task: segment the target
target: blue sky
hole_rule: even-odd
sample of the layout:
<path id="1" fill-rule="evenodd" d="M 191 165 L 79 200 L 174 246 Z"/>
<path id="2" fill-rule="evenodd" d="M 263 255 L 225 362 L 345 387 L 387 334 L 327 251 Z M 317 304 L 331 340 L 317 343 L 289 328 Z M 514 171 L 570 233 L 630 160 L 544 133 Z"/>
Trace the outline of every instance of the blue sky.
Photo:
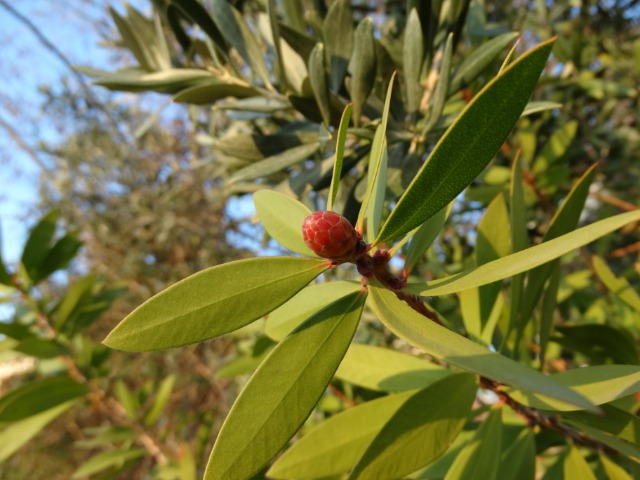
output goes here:
<path id="1" fill-rule="evenodd" d="M 69 68 L 46 48 L 30 30 L 4 7 L 3 3 L 9 4 L 32 22 L 38 29 L 71 63 L 108 68 L 109 52 L 97 45 L 100 37 L 94 26 L 96 18 L 109 19 L 106 10 L 108 3 L 95 0 L 31 0 L 18 2 L 8 1 L 0 2 L 0 81 L 2 87 L 0 94 L 0 186 L 0 222 L 3 258 L 10 262 L 18 260 L 26 235 L 28 226 L 34 223 L 33 208 L 37 193 L 38 177 L 41 171 L 30 156 L 21 150 L 10 132 L 2 124 L 7 124 L 22 136 L 28 145 L 35 146 L 40 139 L 55 140 L 55 132 L 49 125 L 48 119 L 40 115 L 39 108 L 41 100 L 38 89 L 41 84 L 55 85 L 63 75 L 70 76 Z M 147 6 L 148 2 L 136 1 L 132 4 Z"/>

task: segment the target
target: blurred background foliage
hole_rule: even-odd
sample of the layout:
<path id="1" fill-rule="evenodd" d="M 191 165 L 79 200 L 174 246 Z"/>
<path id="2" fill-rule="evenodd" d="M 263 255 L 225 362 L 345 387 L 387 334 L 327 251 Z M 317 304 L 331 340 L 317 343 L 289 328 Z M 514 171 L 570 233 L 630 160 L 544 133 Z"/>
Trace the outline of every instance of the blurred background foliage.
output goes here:
<path id="1" fill-rule="evenodd" d="M 103 71 L 79 66 L 67 77 L 40 88 L 41 108 L 34 112 L 20 111 L 17 98 L 6 111 L 36 123 L 46 120 L 58 134 L 38 137 L 4 119 L 0 126 L 40 168 L 39 207 L 28 223 L 36 224 L 19 265 L 8 265 L 0 294 L 9 308 L 2 310 L 0 360 L 22 372 L 0 380 L 1 393 L 33 384 L 46 391 L 50 378 L 73 383 L 68 396 L 41 407 L 63 409 L 51 417 L 53 423 L 14 454 L 0 446 L 1 478 L 85 478 L 95 468 L 96 478 L 192 478 L 203 464 L 216 432 L 239 387 L 273 344 L 258 325 L 241 334 L 174 351 L 133 356 L 104 350 L 98 343 L 113 326 L 139 303 L 174 282 L 208 266 L 282 248 L 265 238 L 252 217 L 248 193 L 267 187 L 297 197 L 314 209 L 324 208 L 322 191 L 329 186 L 334 132 L 346 102 L 355 104 L 338 207 L 351 220 L 357 214 L 366 183 L 366 159 L 391 73 L 398 70 L 389 126 L 388 198 L 401 194 L 445 128 L 497 71 L 518 34 L 521 51 L 558 34 L 552 58 L 528 112 L 498 156 L 455 207 L 451 221 L 429 251 L 417 261 L 413 274 L 425 278 L 457 272 L 473 260 L 478 220 L 496 194 L 508 190 L 511 162 L 519 149 L 525 166 L 528 234 L 532 242 L 539 242 L 553 213 L 574 183 L 593 163 L 600 163 L 582 221 L 589 222 L 621 210 L 636 209 L 640 195 L 640 103 L 640 1 L 433 1 L 251 0 L 241 1 L 153 0 L 110 10 L 85 1 L 86 7 L 98 8 L 94 24 L 113 60 Z M 547 371 L 562 371 L 568 363 L 606 363 L 615 350 L 583 347 L 604 337 L 595 326 L 622 312 L 625 363 L 637 363 L 638 322 L 610 291 L 602 272 L 578 256 L 569 261 L 562 282 L 557 321 L 562 324 Z M 599 241 L 595 248 L 618 276 L 638 287 L 640 240 L 634 226 Z M 327 415 L 343 407 L 342 385 L 318 407 Z M 0 438 L 18 443 L 0 403 Z M 455 300 L 438 299 L 437 308 L 456 322 Z M 371 324 L 366 343 L 387 344 L 384 333 Z M 437 91 L 440 84 L 448 61 L 452 67 L 447 91 Z M 108 89 L 88 87 L 80 71 Z M 583 324 L 591 327 L 571 333 L 570 327 Z M 362 389 L 364 399 L 377 395 Z M 69 238 L 55 250 L 59 238 Z"/>

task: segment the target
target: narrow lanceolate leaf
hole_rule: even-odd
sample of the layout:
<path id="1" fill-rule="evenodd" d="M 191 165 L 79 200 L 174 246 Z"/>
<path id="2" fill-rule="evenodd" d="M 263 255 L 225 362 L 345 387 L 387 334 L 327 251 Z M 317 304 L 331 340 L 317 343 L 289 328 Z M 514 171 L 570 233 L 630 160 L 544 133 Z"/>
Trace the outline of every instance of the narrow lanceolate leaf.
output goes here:
<path id="1" fill-rule="evenodd" d="M 444 480 L 459 480 L 474 479 L 497 480 L 501 454 L 501 442 L 502 424 L 501 419 L 502 409 L 492 411 L 487 419 L 483 421 L 473 438 L 461 451 L 446 475 Z"/>
<path id="2" fill-rule="evenodd" d="M 596 405 L 604 404 L 640 391 L 640 366 L 632 365 L 599 365 L 590 367 L 578 368 L 550 376 L 554 380 L 563 384 L 582 395 Z M 568 411 L 577 410 L 577 407 L 563 403 L 534 392 L 525 392 L 511 389 L 507 391 L 516 401 L 535 408 L 560 411 Z"/>
<path id="3" fill-rule="evenodd" d="M 436 87 L 433 93 L 431 105 L 429 111 L 429 117 L 423 129 L 422 137 L 425 137 L 426 133 L 430 131 L 437 123 L 443 111 L 447 97 L 448 89 L 449 84 L 453 51 L 453 35 L 451 32 L 447 38 L 443 54 L 443 58 L 440 66 L 440 70 Z"/>
<path id="4" fill-rule="evenodd" d="M 563 470 L 564 474 L 563 478 L 566 480 L 596 480 L 596 476 L 594 474 L 592 469 L 586 461 L 581 453 L 575 445 L 571 445 L 567 454 L 564 459 Z"/>
<path id="5" fill-rule="evenodd" d="M 396 335 L 437 358 L 463 369 L 511 386 L 526 390 L 545 394 L 556 399 L 588 409 L 594 405 L 582 396 L 565 386 L 542 374 L 455 333 L 448 329 L 430 321 L 396 298 L 393 293 L 381 287 L 370 285 L 372 308 L 385 325 Z"/>
<path id="6" fill-rule="evenodd" d="M 234 183 L 242 181 L 250 180 L 273 174 L 287 168 L 297 164 L 308 158 L 320 148 L 320 142 L 312 142 L 314 143 L 304 144 L 294 147 L 275 155 L 266 158 L 250 165 L 238 171 L 231 176 L 229 183 Z"/>
<path id="7" fill-rule="evenodd" d="M 352 472 L 350 479 L 386 480 L 392 478 L 400 478 L 427 465 L 442 455 L 448 448 L 463 428 L 476 395 L 477 383 L 475 376 L 464 373 L 449 376 L 422 390 L 407 400 L 391 418 L 373 440 Z"/>
<path id="8" fill-rule="evenodd" d="M 614 462 L 605 455 L 603 453 L 599 453 L 599 457 L 600 461 L 609 480 L 632 480 L 631 475 L 625 471 L 622 467 Z"/>
<path id="9" fill-rule="evenodd" d="M 124 319 L 108 336 L 103 343 L 112 348 L 129 351 L 149 351 L 186 345 L 206 340 L 235 330 L 250 323 L 275 309 L 286 301 L 327 268 L 326 261 L 300 258 L 278 257 L 264 257 L 232 262 L 210 268 L 195 274 L 177 283 L 145 302 Z"/>
<path id="10" fill-rule="evenodd" d="M 386 396 L 370 401 L 344 411 L 324 421 L 293 445 L 276 461 L 268 472 L 269 478 L 283 479 L 322 478 L 341 474 L 353 468 L 368 446 L 383 427 L 406 401 L 415 394 L 415 390 Z"/>
<path id="11" fill-rule="evenodd" d="M 640 313 L 640 296 L 624 277 L 616 277 L 612 270 L 608 266 L 605 261 L 601 257 L 595 256 L 593 258 L 593 267 L 598 277 L 612 294 L 617 297 L 630 307 Z"/>
<path id="12" fill-rule="evenodd" d="M 226 42 L 222 34 L 213 20 L 201 3 L 197 0 L 171 0 L 171 4 L 175 6 L 200 27 L 221 51 L 228 53 L 228 50 Z"/>
<path id="13" fill-rule="evenodd" d="M 340 89 L 345 75 L 347 71 L 349 60 L 353 52 L 354 40 L 354 31 L 350 0 L 335 0 L 332 4 L 323 23 L 323 30 L 326 47 L 326 52 L 330 75 L 330 87 L 334 92 L 338 93 Z"/>
<path id="14" fill-rule="evenodd" d="M 360 22 L 356 29 L 355 36 L 354 50 L 349 65 L 349 69 L 351 76 L 350 92 L 353 103 L 354 119 L 355 126 L 360 125 L 360 118 L 365 104 L 374 85 L 376 64 L 374 30 L 371 18 L 367 17 Z"/>
<path id="15" fill-rule="evenodd" d="M 524 428 L 513 443 L 506 448 L 502 453 L 499 467 L 498 476 L 499 480 L 518 480 L 531 479 L 535 478 L 536 462 L 536 448 L 533 431 L 529 428 Z"/>
<path id="16" fill-rule="evenodd" d="M 210 457 L 204 478 L 208 480 L 242 480 L 251 477 L 279 452 L 305 421 L 333 376 L 349 345 L 359 321 L 366 296 L 361 292 L 356 292 L 333 303 L 311 317 L 279 344 L 269 355 L 255 373 L 234 404 L 221 430 Z"/>
<path id="17" fill-rule="evenodd" d="M 423 92 L 423 88 L 420 81 L 424 56 L 424 46 L 423 33 L 421 24 L 417 9 L 413 8 L 408 17 L 404 33 L 403 50 L 403 67 L 406 95 L 407 112 L 412 113 L 417 112 L 419 107 Z"/>
<path id="18" fill-rule="evenodd" d="M 563 412 L 561 416 L 562 421 L 577 422 L 602 432 L 603 436 L 606 433 L 613 435 L 620 440 L 635 445 L 635 451 L 631 454 L 640 459 L 640 418 L 634 414 L 610 405 L 602 405 L 600 414 L 595 414 L 583 411 Z"/>
<path id="19" fill-rule="evenodd" d="M 355 385 L 376 391 L 402 391 L 423 388 L 451 374 L 451 371 L 417 357 L 386 348 L 354 343 L 350 347 L 336 373 L 336 377 Z"/>
<path id="20" fill-rule="evenodd" d="M 11 424 L 7 425 L 0 429 L 0 462 L 2 462 L 35 436 L 48 424 L 67 410 L 76 402 L 70 401 Z"/>
<path id="21" fill-rule="evenodd" d="M 338 190 L 340 182 L 347 134 L 353 106 L 352 104 L 348 104 L 345 108 L 342 115 L 341 120 L 336 139 L 336 151 L 331 183 L 328 195 L 327 206 L 327 210 L 333 210 L 333 206 Z"/>
<path id="22" fill-rule="evenodd" d="M 67 376 L 58 376 L 30 382 L 14 390 L 0 398 L 0 423 L 7 422 L 15 422 L 45 411 L 64 403 L 82 396 L 89 392 L 88 385 L 78 383 Z"/>
<path id="23" fill-rule="evenodd" d="M 331 121 L 331 111 L 329 95 L 329 89 L 327 84 L 324 51 L 324 44 L 318 43 L 312 50 L 308 61 L 309 81 L 325 125 L 330 125 Z"/>
<path id="24" fill-rule="evenodd" d="M 131 461 L 144 456 L 147 450 L 141 448 L 135 449 L 126 448 L 124 449 L 110 450 L 97 454 L 81 465 L 74 473 L 71 477 L 72 480 L 86 478 L 92 475 L 110 468 L 118 467 L 122 466 L 125 462 Z"/>
<path id="25" fill-rule="evenodd" d="M 38 276 L 38 271 L 40 267 L 50 250 L 50 245 L 55 234 L 55 227 L 60 215 L 58 210 L 52 210 L 40 219 L 30 232 L 22 253 L 21 261 L 30 277 L 33 278 Z"/>
<path id="26" fill-rule="evenodd" d="M 640 211 L 632 211 L 602 220 L 541 244 L 504 257 L 471 270 L 425 284 L 419 284 L 411 285 L 407 288 L 410 292 L 427 296 L 439 296 L 446 295 L 486 284 L 509 277 L 544 264 L 591 242 L 626 225 L 640 220 Z"/>
<path id="27" fill-rule="evenodd" d="M 408 232 L 430 218 L 466 188 L 493 158 L 509 135 L 525 107 L 549 56 L 554 39 L 541 44 L 521 57 L 485 86 L 442 137 L 426 162 L 401 198 L 382 229 L 376 243 L 390 241 Z"/>
<path id="28" fill-rule="evenodd" d="M 286 195 L 270 190 L 261 190 L 253 195 L 257 214 L 265 229 L 272 238 L 291 251 L 308 256 L 316 256 L 305 243 L 302 236 L 302 226 L 304 219 L 312 213 L 304 204 Z"/>

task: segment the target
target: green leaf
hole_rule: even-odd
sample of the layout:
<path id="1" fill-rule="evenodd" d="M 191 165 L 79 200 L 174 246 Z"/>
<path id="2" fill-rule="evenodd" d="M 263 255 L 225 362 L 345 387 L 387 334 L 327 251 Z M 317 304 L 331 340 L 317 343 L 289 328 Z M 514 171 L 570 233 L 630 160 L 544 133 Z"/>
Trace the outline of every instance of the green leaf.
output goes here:
<path id="1" fill-rule="evenodd" d="M 591 242 L 630 223 L 640 220 L 640 211 L 631 211 L 602 220 L 536 246 L 523 250 L 470 270 L 425 284 L 408 285 L 407 290 L 420 295 L 431 296 L 440 296 L 458 292 L 466 289 L 488 284 L 517 274 L 544 264 Z"/>
<path id="2" fill-rule="evenodd" d="M 470 184 L 492 159 L 507 138 L 525 107 L 549 56 L 554 39 L 539 45 L 521 57 L 486 85 L 483 89 L 469 104 L 439 141 L 429 158 L 400 199 L 382 229 L 376 243 L 391 241 L 418 226 L 442 209 Z"/>
<path id="3" fill-rule="evenodd" d="M 95 274 L 90 274 L 73 282 L 56 308 L 55 315 L 55 328 L 61 330 L 73 316 L 77 315 L 79 311 L 91 298 L 92 291 L 97 282 L 97 278 Z"/>
<path id="4" fill-rule="evenodd" d="M 215 44 L 219 48 L 224 52 L 228 54 L 228 50 L 226 42 L 222 34 L 216 24 L 200 2 L 197 0 L 171 0 L 171 4 L 176 6 L 180 10 L 203 30 Z"/>
<path id="5" fill-rule="evenodd" d="M 238 81 L 224 81 L 213 78 L 208 80 L 181 90 L 176 93 L 171 100 L 176 103 L 185 103 L 199 105 L 206 105 L 228 97 L 235 97 L 239 99 L 258 96 L 258 91 L 250 85 L 244 82 Z"/>
<path id="6" fill-rule="evenodd" d="M 175 383 L 175 375 L 171 375 L 162 380 L 158 389 L 151 407 L 145 418 L 145 424 L 149 426 L 153 425 L 158 419 L 163 412 L 168 402 Z"/>
<path id="7" fill-rule="evenodd" d="M 583 456 L 575 445 L 570 445 L 569 450 L 564 459 L 563 467 L 564 475 L 564 480 L 597 480 L 591 468 L 585 460 Z"/>
<path id="8" fill-rule="evenodd" d="M 25 244 L 21 258 L 21 262 L 31 279 L 37 278 L 39 269 L 50 251 L 50 246 L 56 231 L 56 224 L 60 216 L 59 210 L 54 209 L 42 217 L 36 225 L 31 229 L 27 240 Z"/>
<path id="9" fill-rule="evenodd" d="M 326 57 L 328 62 L 330 75 L 330 89 L 336 93 L 340 91 L 344 77 L 347 71 L 349 60 L 352 54 L 354 46 L 354 31 L 350 0 L 336 0 L 332 2 L 326 17 L 323 23 L 323 36 L 326 47 Z"/>
<path id="10" fill-rule="evenodd" d="M 415 394 L 405 402 L 375 437 L 350 475 L 349 479 L 381 479 L 399 478 L 429 464 L 443 454 L 461 431 L 470 412 L 477 390 L 477 382 L 474 376 L 462 372 L 444 378 Z"/>
<path id="11" fill-rule="evenodd" d="M 221 33 L 227 41 L 240 55 L 248 66 L 266 85 L 270 87 L 269 73 L 265 61 L 265 57 L 256 40 L 241 14 L 226 0 L 213 0 L 209 2 L 213 14 L 211 17 Z"/>
<path id="12" fill-rule="evenodd" d="M 635 451 L 640 453 L 640 418 L 633 413 L 622 410 L 611 405 L 602 405 L 601 409 L 601 413 L 597 415 L 592 413 L 583 411 L 563 412 L 560 417 L 565 421 L 578 422 L 592 428 L 615 436 L 620 439 L 637 446 Z"/>
<path id="13" fill-rule="evenodd" d="M 423 88 L 420 82 L 424 57 L 424 44 L 422 27 L 417 9 L 413 8 L 407 18 L 402 49 L 403 71 L 403 75 L 405 84 L 407 112 L 411 114 L 417 112 L 419 108 L 423 93 Z"/>
<path id="14" fill-rule="evenodd" d="M 329 190 L 327 202 L 327 210 L 332 210 L 340 183 L 341 178 L 346 139 L 350 119 L 353 105 L 349 103 L 345 108 L 342 115 L 336 139 L 336 148 L 335 159 L 330 187 Z"/>
<path id="15" fill-rule="evenodd" d="M 10 286 L 14 285 L 13 284 L 12 278 L 5 266 L 2 253 L 2 244 L 3 246 L 1 227 L 0 230 L 0 284 Z"/>
<path id="16" fill-rule="evenodd" d="M 65 235 L 55 242 L 37 269 L 37 274 L 32 278 L 34 282 L 38 282 L 46 278 L 57 270 L 66 268 L 74 257 L 82 245 L 82 243 L 77 237 L 76 233 L 70 233 Z"/>
<path id="17" fill-rule="evenodd" d="M 108 336 L 103 343 L 112 348 L 129 351 L 149 351 L 186 345 L 206 340 L 233 331 L 254 321 L 281 305 L 327 268 L 327 261 L 300 258 L 278 257 L 264 257 L 232 262 L 210 268 L 195 274 L 175 284 L 145 302 L 124 319 Z"/>
<path id="18" fill-rule="evenodd" d="M 566 423 L 579 431 L 584 433 L 588 436 L 597 441 L 601 442 L 619 452 L 630 457 L 636 462 L 640 461 L 640 447 L 638 443 L 638 437 L 636 437 L 636 442 L 632 443 L 624 440 L 616 436 L 573 419 L 565 419 Z"/>
<path id="19" fill-rule="evenodd" d="M 331 304 L 311 317 L 279 344 L 265 360 L 251 378 L 234 404 L 220 432 L 208 462 L 204 478 L 208 480 L 238 478 L 249 478 L 259 470 L 285 445 L 307 418 L 333 376 L 349 345 L 359 321 L 366 296 L 361 292 L 356 292 Z"/>
<path id="20" fill-rule="evenodd" d="M 501 480 L 531 480 L 535 478 L 536 468 L 536 446 L 534 436 L 531 429 L 525 428 L 520 433 L 514 443 L 508 446 L 502 453 L 497 478 Z"/>
<path id="21" fill-rule="evenodd" d="M 408 391 L 390 395 L 366 402 L 343 411 L 325 420 L 295 443 L 274 463 L 268 472 L 268 477 L 279 479 L 322 478 L 341 474 L 351 469 L 357 462 L 373 439 L 404 403 L 417 392 Z"/>
<path id="22" fill-rule="evenodd" d="M 485 43 L 470 55 L 468 55 L 460 65 L 453 76 L 449 90 L 452 93 L 456 92 L 462 88 L 466 87 L 480 75 L 491 63 L 495 61 L 508 45 L 519 36 L 519 32 L 509 32 L 498 36 Z"/>
<path id="23" fill-rule="evenodd" d="M 48 424 L 67 410 L 74 405 L 75 401 L 69 401 L 50 409 L 28 417 L 23 420 L 11 423 L 0 430 L 0 462 L 5 460 L 35 436 Z"/>
<path id="24" fill-rule="evenodd" d="M 640 366 L 624 365 L 602 365 L 574 369 L 552 375 L 551 378 L 555 381 L 569 387 L 596 405 L 600 405 L 635 393 L 640 391 Z M 506 391 L 517 401 L 538 409 L 565 411 L 577 410 L 578 408 L 531 391 L 526 392 L 510 389 Z"/>
<path id="25" fill-rule="evenodd" d="M 429 354 L 467 371 L 475 373 L 505 384 L 525 390 L 541 393 L 562 401 L 588 409 L 593 408 L 591 402 L 565 386 L 540 373 L 469 340 L 427 319 L 405 304 L 397 299 L 393 293 L 381 287 L 370 284 L 371 306 L 382 322 L 396 335 Z"/>
<path id="26" fill-rule="evenodd" d="M 453 33 L 449 33 L 445 45 L 437 83 L 434 91 L 429 112 L 429 117 L 422 131 L 423 139 L 430 130 L 436 125 L 442 115 L 447 97 L 450 79 L 451 67 L 453 51 Z"/>
<path id="27" fill-rule="evenodd" d="M 543 172 L 546 172 L 555 163 L 559 161 L 563 158 L 570 146 L 577 132 L 578 122 L 574 120 L 563 124 L 553 132 L 540 153 L 533 162 L 533 173 L 541 175 L 541 180 L 544 180 Z"/>
<path id="28" fill-rule="evenodd" d="M 314 143 L 305 144 L 294 147 L 283 152 L 263 159 L 239 170 L 230 177 L 229 181 L 230 184 L 266 176 L 276 173 L 303 161 L 307 159 L 320 148 L 320 142 L 312 142 Z"/>
<path id="29" fill-rule="evenodd" d="M 395 72 L 390 79 L 380 124 L 376 128 L 369 157 L 367 188 L 358 216 L 356 227 L 361 232 L 365 230 L 364 227 L 365 216 L 368 217 L 367 229 L 365 237 L 374 239 L 380 219 L 384 197 L 384 192 L 386 185 L 386 161 L 387 157 L 386 146 L 386 132 L 393 86 L 395 77 Z M 371 210 L 368 208 L 371 202 L 373 206 Z"/>
<path id="30" fill-rule="evenodd" d="M 554 109 L 559 109 L 564 105 L 556 102 L 542 101 L 530 101 L 525 108 L 521 116 L 527 116 L 532 114 Z"/>
<path id="31" fill-rule="evenodd" d="M 122 449 L 120 450 L 112 450 L 100 453 L 94 456 L 80 466 L 73 474 L 71 478 L 74 479 L 85 478 L 96 473 L 100 472 L 109 468 L 122 466 L 125 462 L 143 457 L 146 452 L 144 449 Z"/>
<path id="32" fill-rule="evenodd" d="M 0 422 L 16 422 L 40 413 L 84 395 L 90 391 L 87 385 L 78 383 L 67 376 L 58 376 L 30 382 L 17 388 L 0 398 Z"/>
<path id="33" fill-rule="evenodd" d="M 612 294 L 617 297 L 633 309 L 640 313 L 640 296 L 624 277 L 616 277 L 615 275 L 602 258 L 598 256 L 592 256 L 592 265 L 598 277 Z"/>
<path id="34" fill-rule="evenodd" d="M 318 43 L 312 50 L 308 62 L 309 80 L 318 107 L 325 125 L 331 125 L 331 111 L 329 93 L 326 77 L 324 46 L 322 43 Z"/>
<path id="35" fill-rule="evenodd" d="M 138 397 L 130 392 L 129 389 L 122 379 L 117 379 L 115 386 L 115 394 L 119 401 L 125 409 L 126 413 L 131 419 L 135 419 L 137 416 L 137 412 L 140 407 L 140 401 Z"/>
<path id="36" fill-rule="evenodd" d="M 463 480 L 470 479 L 497 480 L 499 470 L 501 453 L 502 413 L 501 409 L 492 410 L 488 418 L 482 422 L 475 435 L 459 454 L 448 472 L 444 480 Z"/>
<path id="37" fill-rule="evenodd" d="M 592 324 L 580 324 L 559 326 L 555 329 L 563 335 L 549 338 L 554 342 L 581 353 L 591 358 L 593 363 L 605 363 L 611 358 L 615 363 L 630 364 L 638 364 L 639 360 L 636 339 L 621 327 L 616 327 L 612 325 Z"/>
<path id="38" fill-rule="evenodd" d="M 414 356 L 409 355 L 385 348 L 360 344 L 352 344 L 345 356 L 336 373 L 336 377 L 348 382 L 371 390 L 393 392 L 423 388 L 452 373 L 448 370 Z"/>
<path id="39" fill-rule="evenodd" d="M 412 270 L 435 240 L 438 235 L 441 231 L 445 224 L 452 207 L 452 203 L 450 205 L 442 209 L 421 226 L 412 237 L 411 241 L 407 249 L 404 268 L 408 273 Z"/>
<path id="40" fill-rule="evenodd" d="M 302 226 L 304 219 L 312 213 L 304 204 L 286 195 L 270 190 L 260 190 L 253 195 L 256 211 L 267 233 L 275 240 L 289 250 L 308 256 L 317 256 L 305 243 L 302 236 Z"/>
<path id="41" fill-rule="evenodd" d="M 360 125 L 360 121 L 364 107 L 373 87 L 376 77 L 376 62 L 374 28 L 370 17 L 365 17 L 359 24 L 355 31 L 355 35 L 354 50 L 350 60 L 348 69 L 351 75 L 350 93 L 353 104 L 354 124 L 356 127 Z"/>
<path id="42" fill-rule="evenodd" d="M 54 358 L 61 355 L 69 355 L 69 350 L 56 341 L 42 338 L 31 337 L 23 339 L 13 350 L 24 354 L 43 359 Z"/>
<path id="43" fill-rule="evenodd" d="M 310 285 L 303 289 L 287 302 L 269 314 L 267 318 L 265 333 L 274 340 L 280 341 L 305 320 L 329 304 L 344 296 L 359 291 L 361 287 L 359 283 L 343 281 L 334 281 Z"/>
<path id="44" fill-rule="evenodd" d="M 632 478 L 622 467 L 615 463 L 600 451 L 599 456 L 600 461 L 609 480 L 633 480 Z"/>

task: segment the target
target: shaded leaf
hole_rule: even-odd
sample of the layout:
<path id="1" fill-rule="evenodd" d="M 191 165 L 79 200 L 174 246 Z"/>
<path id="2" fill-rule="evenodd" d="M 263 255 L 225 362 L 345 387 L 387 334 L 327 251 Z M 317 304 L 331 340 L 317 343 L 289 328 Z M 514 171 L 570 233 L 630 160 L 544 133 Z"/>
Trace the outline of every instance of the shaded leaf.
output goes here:
<path id="1" fill-rule="evenodd" d="M 308 61 L 309 81 L 325 125 L 331 125 L 331 110 L 328 86 L 326 82 L 326 73 L 324 47 L 323 43 L 318 43 L 312 50 Z M 297 109 L 299 107 L 294 104 Z"/>
<path id="2" fill-rule="evenodd" d="M 15 422 L 51 409 L 69 401 L 85 395 L 89 390 L 87 385 L 79 383 L 67 376 L 58 376 L 30 382 L 17 388 L 0 398 L 0 422 Z"/>
<path id="3" fill-rule="evenodd" d="M 553 38 L 529 51 L 487 84 L 465 109 L 436 145 L 429 158 L 398 202 L 382 229 L 376 243 L 391 241 L 417 227 L 444 207 L 469 185 L 493 158 L 512 130 L 524 108 L 544 67 L 553 43 Z"/>
<path id="4" fill-rule="evenodd" d="M 345 150 L 345 145 L 347 133 L 353 105 L 349 103 L 344 109 L 338 131 L 336 137 L 336 149 L 332 177 L 327 200 L 327 210 L 332 210 L 335 199 L 339 188 Z"/>
<path id="5" fill-rule="evenodd" d="M 173 98 L 173 102 L 200 105 L 209 104 L 228 97 L 244 98 L 257 96 L 258 92 L 251 86 L 240 82 L 229 82 L 219 81 L 212 79 L 179 91 Z"/>
<path id="6" fill-rule="evenodd" d="M 566 421 L 573 421 L 610 434 L 615 436 L 620 439 L 635 445 L 640 445 L 640 418 L 632 413 L 626 411 L 611 405 L 602 405 L 601 409 L 602 413 L 597 415 L 589 412 L 579 411 L 563 412 L 560 417 Z"/>
<path id="7" fill-rule="evenodd" d="M 589 409 L 594 406 L 589 401 L 567 387 L 536 371 L 490 350 L 435 323 L 430 321 L 396 298 L 393 293 L 381 287 L 370 285 L 371 305 L 374 311 L 388 328 L 395 334 L 429 354 L 467 371 L 472 372 L 505 384 L 529 391 L 541 393 L 565 402 Z"/>
<path id="8" fill-rule="evenodd" d="M 359 291 L 335 302 L 313 315 L 280 343 L 269 355 L 254 374 L 234 404 L 219 434 L 208 462 L 204 478 L 208 480 L 238 478 L 248 478 L 265 465 L 286 443 L 295 433 L 309 415 L 330 381 L 349 345 L 359 321 L 366 296 Z"/>
<path id="9" fill-rule="evenodd" d="M 253 195 L 256 211 L 267 233 L 275 240 L 289 250 L 308 256 L 317 256 L 306 244 L 302 236 L 302 225 L 306 217 L 312 213 L 304 204 L 290 197 L 271 190 L 260 190 Z"/>
<path id="10" fill-rule="evenodd" d="M 147 351 L 180 346 L 206 340 L 235 330 L 267 314 L 285 302 L 327 268 L 327 261 L 285 257 L 264 257 L 232 262 L 210 268 L 195 274 L 175 284 L 147 301 L 132 312 L 110 333 L 103 343 L 112 348 L 129 351 Z"/>
<path id="11" fill-rule="evenodd" d="M 37 278 L 39 269 L 50 250 L 50 245 L 55 234 L 56 224 L 60 216 L 59 210 L 52 210 L 41 218 L 37 224 L 31 229 L 23 250 L 21 258 L 21 262 L 31 279 Z"/>
<path id="12" fill-rule="evenodd" d="M 534 436 L 532 432 L 529 428 L 525 428 L 520 433 L 514 443 L 510 444 L 502 453 L 497 478 L 501 480 L 534 480 L 536 471 L 536 446 Z"/>
<path id="13" fill-rule="evenodd" d="M 418 111 L 423 92 L 423 88 L 420 82 L 424 55 L 424 43 L 421 24 L 417 9 L 413 8 L 407 18 L 402 49 L 403 73 L 405 85 L 407 112 L 414 113 Z"/>
<path id="14" fill-rule="evenodd" d="M 216 24 L 200 2 L 197 0 L 171 0 L 171 4 L 174 5 L 193 21 L 208 35 L 218 48 L 227 53 L 227 45 L 225 40 Z"/>
<path id="15" fill-rule="evenodd" d="M 323 36 L 326 48 L 326 56 L 329 68 L 330 80 L 330 89 L 336 93 L 339 93 L 354 47 L 354 31 L 350 0 L 336 0 L 332 2 L 326 17 L 323 23 Z"/>
<path id="16" fill-rule="evenodd" d="M 470 270 L 425 284 L 416 284 L 408 286 L 407 290 L 424 296 L 440 296 L 458 292 L 467 289 L 483 285 L 515 275 L 544 264 L 591 242 L 630 223 L 640 220 L 640 211 L 633 211 L 614 216 L 597 222 L 533 247 L 523 250 Z"/>
<path id="17" fill-rule="evenodd" d="M 404 403 L 375 437 L 350 475 L 349 479 L 380 479 L 399 478 L 429 464 L 443 454 L 461 431 L 470 412 L 477 389 L 477 382 L 474 376 L 462 372 L 444 378 L 415 394 Z"/>
<path id="18" fill-rule="evenodd" d="M 445 45 L 437 83 L 433 94 L 431 104 L 429 110 L 429 116 L 422 133 L 423 137 L 436 125 L 440 118 L 444 109 L 450 80 L 451 67 L 453 51 L 453 35 L 451 32 L 447 37 Z"/>
<path id="19" fill-rule="evenodd" d="M 350 93 L 353 104 L 353 111 L 354 125 L 357 127 L 360 123 L 363 109 L 372 90 L 376 76 L 376 65 L 374 28 L 370 17 L 365 17 L 359 24 L 355 31 L 354 50 L 349 63 L 349 71 L 351 75 L 350 89 Z"/>
<path id="20" fill-rule="evenodd" d="M 56 341 L 42 338 L 31 337 L 23 339 L 13 350 L 41 359 L 53 358 L 62 355 L 69 355 L 69 350 Z"/>
<path id="21" fill-rule="evenodd" d="M 580 325 L 568 325 L 555 327 L 563 336 L 554 336 L 549 339 L 563 346 L 581 353 L 591 358 L 593 363 L 606 363 L 608 359 L 613 359 L 616 363 L 629 364 L 639 364 L 638 350 L 635 339 L 621 327 L 597 324 L 584 324 Z"/>

